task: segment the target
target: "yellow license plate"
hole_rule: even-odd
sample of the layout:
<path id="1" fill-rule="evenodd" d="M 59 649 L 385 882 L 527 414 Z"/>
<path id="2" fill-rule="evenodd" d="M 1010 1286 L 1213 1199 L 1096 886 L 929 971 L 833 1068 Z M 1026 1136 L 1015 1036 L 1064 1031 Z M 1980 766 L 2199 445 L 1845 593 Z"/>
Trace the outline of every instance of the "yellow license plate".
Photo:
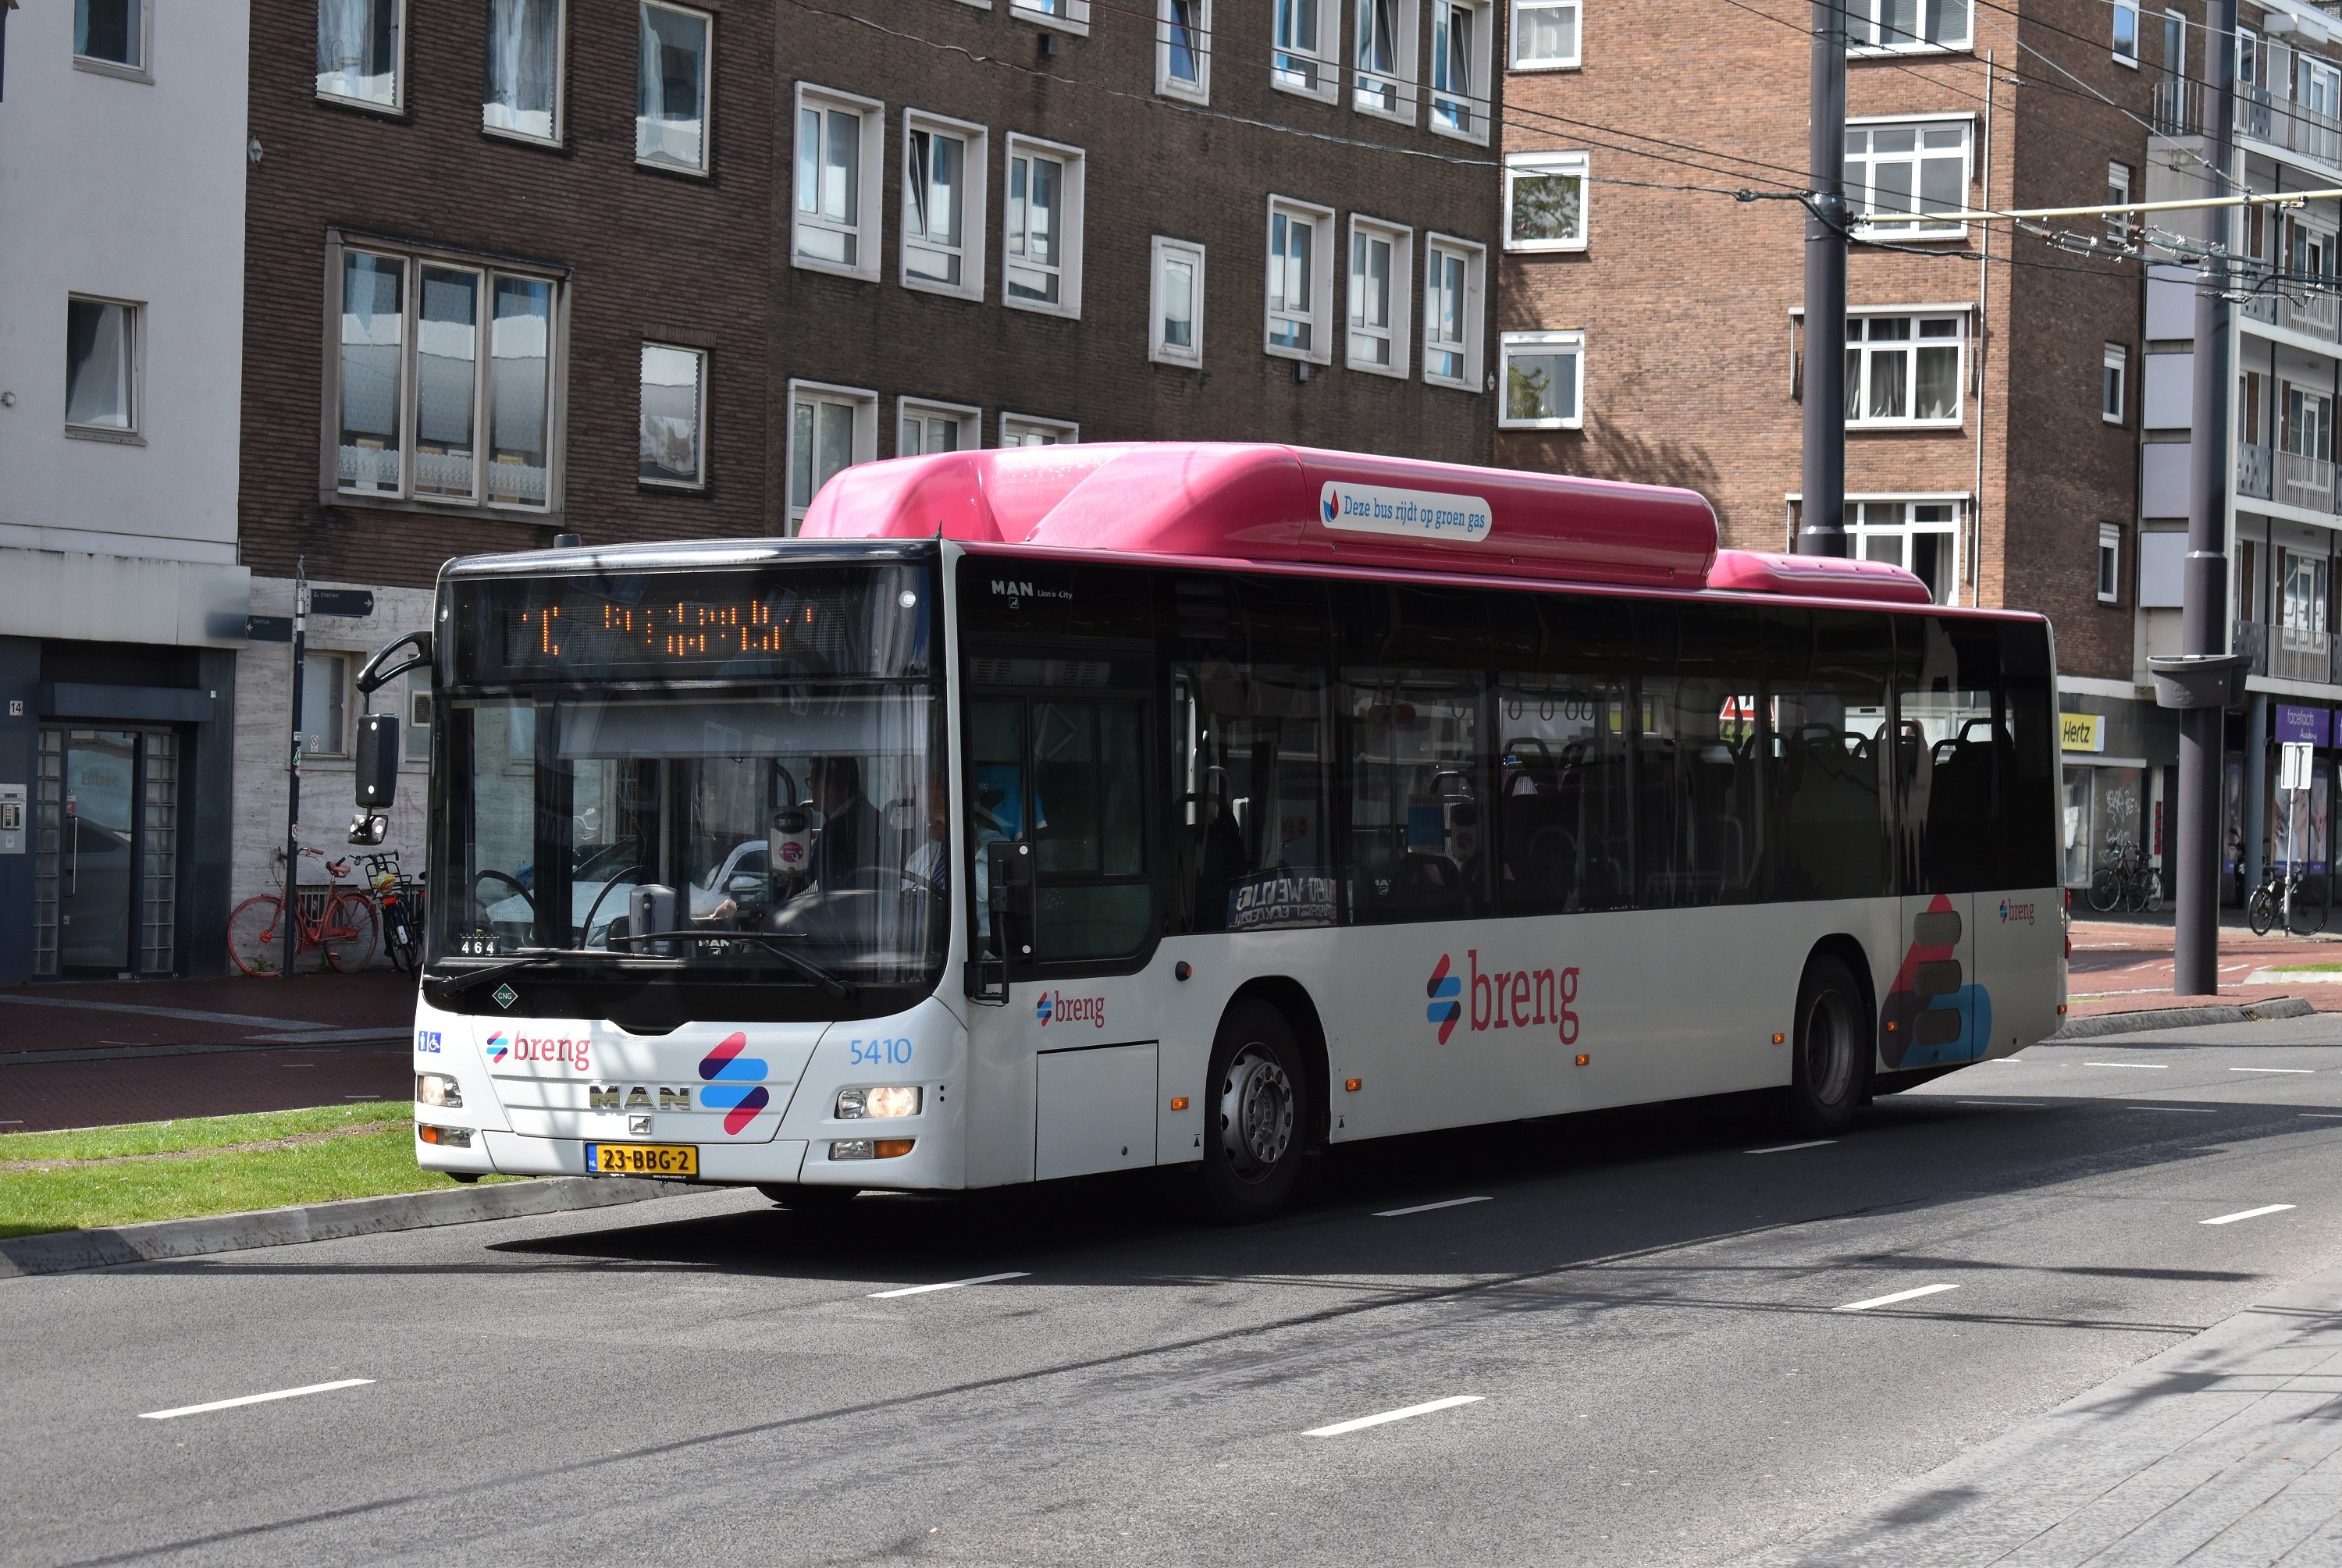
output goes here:
<path id="1" fill-rule="evenodd" d="M 697 1148 L 688 1145 L 627 1144 L 588 1143 L 586 1146 L 586 1172 L 598 1174 L 690 1177 L 698 1175 Z"/>

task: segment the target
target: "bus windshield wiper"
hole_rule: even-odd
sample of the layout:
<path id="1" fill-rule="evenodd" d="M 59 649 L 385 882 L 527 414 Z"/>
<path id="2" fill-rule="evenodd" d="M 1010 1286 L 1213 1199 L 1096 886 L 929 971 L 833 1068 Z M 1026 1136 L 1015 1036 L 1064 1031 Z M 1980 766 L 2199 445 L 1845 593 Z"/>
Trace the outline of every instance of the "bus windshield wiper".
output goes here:
<path id="1" fill-rule="evenodd" d="M 443 998 L 457 995 L 501 976 L 541 964 L 575 955 L 566 950 L 545 948 L 535 950 L 449 977 L 427 977 Z"/>
<path id="2" fill-rule="evenodd" d="M 716 930 L 677 930 L 607 938 L 610 947 L 669 940 L 709 942 L 756 942 L 837 1000 L 850 1000 L 856 989 L 815 963 L 787 950 L 786 939 L 768 933 Z"/>

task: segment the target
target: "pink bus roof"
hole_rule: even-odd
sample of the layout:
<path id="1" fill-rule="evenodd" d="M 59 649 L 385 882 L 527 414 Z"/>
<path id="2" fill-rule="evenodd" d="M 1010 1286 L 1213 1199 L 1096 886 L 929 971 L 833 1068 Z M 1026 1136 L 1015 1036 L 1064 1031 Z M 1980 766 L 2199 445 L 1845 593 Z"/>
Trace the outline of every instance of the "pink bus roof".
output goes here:
<path id="1" fill-rule="evenodd" d="M 1299 564 L 1673 589 L 1715 588 L 1812 597 L 1926 604 L 1932 596 L 1917 575 L 1886 564 L 1718 550 L 1716 514 L 1703 495 L 1683 489 L 1266 444 L 1137 443 L 972 451 L 853 465 L 832 478 L 812 502 L 801 537 L 916 537 L 1231 563 Z"/>

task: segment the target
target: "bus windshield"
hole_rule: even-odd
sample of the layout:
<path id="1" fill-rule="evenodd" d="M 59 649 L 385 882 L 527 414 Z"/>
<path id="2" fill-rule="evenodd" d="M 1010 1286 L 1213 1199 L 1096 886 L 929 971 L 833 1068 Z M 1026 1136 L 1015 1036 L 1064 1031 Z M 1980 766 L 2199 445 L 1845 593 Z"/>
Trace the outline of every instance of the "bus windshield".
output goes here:
<path id="1" fill-rule="evenodd" d="M 878 566 L 493 583 L 458 594 L 457 676 L 440 710 L 445 781 L 435 827 L 439 888 L 432 956 L 442 961 L 536 955 L 612 974 L 679 964 L 698 978 L 840 985 L 920 984 L 940 964 L 949 909 L 946 797 L 938 772 L 940 698 L 925 677 L 926 572 Z"/>

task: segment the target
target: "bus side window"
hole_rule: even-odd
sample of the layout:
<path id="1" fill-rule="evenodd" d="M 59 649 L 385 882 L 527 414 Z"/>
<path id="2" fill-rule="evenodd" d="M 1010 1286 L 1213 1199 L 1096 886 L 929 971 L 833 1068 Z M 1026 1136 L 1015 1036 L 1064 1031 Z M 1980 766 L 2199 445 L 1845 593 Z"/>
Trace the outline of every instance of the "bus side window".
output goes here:
<path id="1" fill-rule="evenodd" d="M 1324 682 L 1316 670 L 1292 665 L 1246 665 L 1214 661 L 1180 666 L 1174 674 L 1175 733 L 1178 754 L 1176 823 L 1184 839 L 1177 874 L 1195 931 L 1259 930 L 1331 924 L 1335 918 L 1334 884 L 1327 854 L 1326 818 Z"/>
<path id="2" fill-rule="evenodd" d="M 1559 913 L 1621 907 L 1629 901 L 1630 815 L 1626 767 L 1628 694 L 1625 679 L 1586 675 L 1501 674 L 1496 700 L 1500 769 L 1494 825 L 1500 855 L 1498 897 L 1508 914 Z"/>
<path id="3" fill-rule="evenodd" d="M 979 950 L 990 957 L 1003 956 L 991 946 L 991 919 L 986 897 L 986 845 L 1025 837 L 1024 703 L 1020 700 L 981 699 L 967 703 L 969 766 L 966 844 L 971 862 L 966 885 L 974 891 L 974 927 Z"/>
<path id="4" fill-rule="evenodd" d="M 1144 769 L 1143 704 L 1134 698 L 1074 701 L 1034 700 L 1029 706 L 1032 749 L 1030 804 L 1037 905 L 1036 948 L 1043 962 L 1075 962 L 1123 956 L 1145 945 L 1151 926 L 1153 902 L 1144 851 Z"/>
<path id="5" fill-rule="evenodd" d="M 1756 640 L 1756 622 L 1747 611 L 1702 606 L 1638 606 L 1636 614 L 1639 704 L 1635 725 L 1638 901 L 1644 907 L 1686 907 L 1750 902 L 1764 896 L 1762 872 L 1765 835 L 1757 809 L 1759 748 L 1756 688 L 1746 654 Z"/>
<path id="6" fill-rule="evenodd" d="M 1352 917 L 1362 924 L 1467 917 L 1485 904 L 1486 883 L 1485 769 L 1482 763 L 1481 714 L 1484 678 L 1478 672 L 1356 668 L 1344 671 L 1341 702 L 1349 720 L 1349 878 Z"/>
<path id="7" fill-rule="evenodd" d="M 1772 733 L 1767 794 L 1773 825 L 1774 896 L 1783 900 L 1869 897 L 1890 888 L 1887 795 L 1887 678 L 1891 634 L 1883 616 L 1826 611 L 1768 611 L 1769 719 Z"/>
<path id="8" fill-rule="evenodd" d="M 1973 892 L 1996 885 L 1998 776 L 2007 761 L 2007 731 L 1997 719 L 1994 687 L 1998 680 L 1997 628 L 1931 620 L 1897 623 L 1898 639 L 1915 645 L 1916 658 L 1899 658 L 1897 770 L 1906 838 L 1913 846 L 1916 891 L 1929 893 Z"/>
<path id="9" fill-rule="evenodd" d="M 2049 888 L 2059 881 L 2057 818 L 2060 769 L 2055 733 L 2057 707 L 2046 626 L 2038 624 L 2004 624 L 1999 628 L 2003 745 L 2007 765 L 2000 775 L 1997 886 L 2013 889 Z"/>

